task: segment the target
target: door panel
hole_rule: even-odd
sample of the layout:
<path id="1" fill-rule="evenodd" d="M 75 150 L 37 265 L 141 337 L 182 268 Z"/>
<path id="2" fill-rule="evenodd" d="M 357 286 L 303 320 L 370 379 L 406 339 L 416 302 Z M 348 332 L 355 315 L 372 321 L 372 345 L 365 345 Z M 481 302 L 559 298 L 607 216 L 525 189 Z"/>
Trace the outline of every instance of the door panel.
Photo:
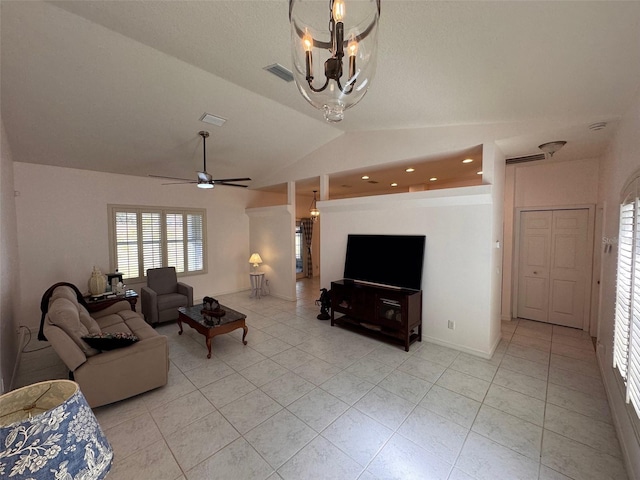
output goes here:
<path id="1" fill-rule="evenodd" d="M 588 257 L 587 246 L 588 218 L 588 210 L 583 209 L 579 210 L 562 210 L 553 212 L 553 241 L 551 253 L 551 274 L 550 304 L 549 319 L 551 323 L 577 328 L 583 328 L 586 287 Z"/>
<path id="2" fill-rule="evenodd" d="M 541 321 L 548 321 L 548 303 L 550 246 L 552 221 L 552 211 L 537 211 L 535 212 L 523 212 L 521 217 L 520 232 L 521 245 L 519 271 L 518 308 L 517 317 Z"/>

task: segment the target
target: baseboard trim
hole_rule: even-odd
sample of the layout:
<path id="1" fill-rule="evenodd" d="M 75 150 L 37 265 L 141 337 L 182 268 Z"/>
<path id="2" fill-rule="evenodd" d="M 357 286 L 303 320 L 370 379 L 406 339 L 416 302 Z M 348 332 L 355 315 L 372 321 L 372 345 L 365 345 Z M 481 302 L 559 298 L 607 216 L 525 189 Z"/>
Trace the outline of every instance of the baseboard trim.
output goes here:
<path id="1" fill-rule="evenodd" d="M 486 352 L 479 350 L 462 346 L 444 341 L 440 339 L 432 337 L 426 336 L 423 333 L 423 341 L 426 341 L 442 346 L 456 350 L 476 356 L 486 359 L 491 359 L 496 348 L 499 343 L 501 338 L 499 337 L 492 347 L 491 346 L 490 352 Z"/>

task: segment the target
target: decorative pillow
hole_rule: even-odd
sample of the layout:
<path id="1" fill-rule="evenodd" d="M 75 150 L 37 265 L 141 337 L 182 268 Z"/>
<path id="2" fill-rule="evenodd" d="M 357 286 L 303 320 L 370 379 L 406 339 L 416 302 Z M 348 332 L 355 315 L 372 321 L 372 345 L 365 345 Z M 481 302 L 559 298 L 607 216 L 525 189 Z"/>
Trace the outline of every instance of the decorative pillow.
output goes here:
<path id="1" fill-rule="evenodd" d="M 82 339 L 92 347 L 96 349 L 105 351 L 117 349 L 131 345 L 139 340 L 135 335 L 123 332 L 117 332 L 115 333 L 103 333 L 93 334 L 82 337 Z"/>

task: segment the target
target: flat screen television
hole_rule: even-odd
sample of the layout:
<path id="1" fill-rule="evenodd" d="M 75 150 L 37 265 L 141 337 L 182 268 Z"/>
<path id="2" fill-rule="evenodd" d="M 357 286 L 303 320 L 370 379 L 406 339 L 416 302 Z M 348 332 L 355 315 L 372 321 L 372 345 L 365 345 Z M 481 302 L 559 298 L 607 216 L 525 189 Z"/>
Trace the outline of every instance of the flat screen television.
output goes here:
<path id="1" fill-rule="evenodd" d="M 422 235 L 383 235 L 349 234 L 347 244 L 344 273 L 344 279 L 408 289 L 420 290 L 421 286 L 426 236 Z"/>

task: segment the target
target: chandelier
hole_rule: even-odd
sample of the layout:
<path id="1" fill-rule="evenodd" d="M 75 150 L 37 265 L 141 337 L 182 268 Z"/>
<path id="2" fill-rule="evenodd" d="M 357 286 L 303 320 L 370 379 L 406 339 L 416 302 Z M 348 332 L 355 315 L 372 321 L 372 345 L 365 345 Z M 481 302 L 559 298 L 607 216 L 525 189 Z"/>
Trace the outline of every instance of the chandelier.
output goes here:
<path id="1" fill-rule="evenodd" d="M 313 221 L 316 222 L 320 214 L 319 210 L 317 208 L 316 203 L 317 201 L 316 196 L 317 190 L 313 190 L 313 198 L 312 202 L 310 206 L 310 215 Z"/>
<path id="2" fill-rule="evenodd" d="M 324 111 L 325 119 L 329 122 L 340 122 L 344 117 L 344 111 L 359 102 L 364 96 L 370 84 L 376 68 L 377 34 L 380 11 L 380 0 L 349 0 L 347 6 L 347 0 L 289 0 L 289 16 L 291 25 L 293 69 L 295 81 L 302 96 L 315 107 Z M 322 80 L 322 68 L 317 65 L 324 62 L 324 77 Z"/>

